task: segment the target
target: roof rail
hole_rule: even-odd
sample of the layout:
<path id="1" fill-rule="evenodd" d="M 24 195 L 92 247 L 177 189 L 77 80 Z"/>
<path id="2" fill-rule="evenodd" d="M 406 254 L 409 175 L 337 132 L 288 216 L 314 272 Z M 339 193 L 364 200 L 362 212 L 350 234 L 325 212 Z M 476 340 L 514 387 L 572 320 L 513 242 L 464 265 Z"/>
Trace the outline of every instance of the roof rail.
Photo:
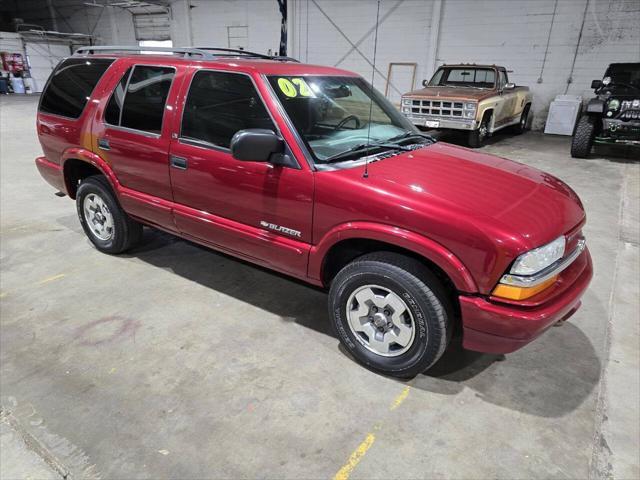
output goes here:
<path id="1" fill-rule="evenodd" d="M 297 59 L 290 57 L 286 56 L 272 55 L 263 54 L 245 50 L 239 49 L 222 48 L 216 47 L 201 46 L 197 46 L 196 49 L 214 52 L 223 52 L 217 56 L 243 56 L 252 57 L 271 60 L 282 61 L 288 61 L 300 63 Z"/>
<path id="2" fill-rule="evenodd" d="M 135 52 L 139 53 L 146 52 L 153 52 L 177 54 L 181 54 L 185 56 L 197 56 L 203 59 L 214 60 L 221 57 L 241 57 L 256 58 L 279 61 L 286 61 L 297 62 L 299 61 L 290 57 L 280 56 L 272 56 L 244 50 L 214 47 L 180 47 L 176 48 L 170 47 L 138 46 L 85 46 L 78 48 L 73 55 L 85 55 L 97 53 L 114 52 Z"/>
<path id="3" fill-rule="evenodd" d="M 182 54 L 185 56 L 192 56 L 196 55 L 205 58 L 214 58 L 211 54 L 206 51 L 194 48 L 180 48 L 148 46 L 84 46 L 77 49 L 74 53 L 74 55 L 84 55 L 102 52 L 146 52 L 146 51 L 177 54 Z"/>

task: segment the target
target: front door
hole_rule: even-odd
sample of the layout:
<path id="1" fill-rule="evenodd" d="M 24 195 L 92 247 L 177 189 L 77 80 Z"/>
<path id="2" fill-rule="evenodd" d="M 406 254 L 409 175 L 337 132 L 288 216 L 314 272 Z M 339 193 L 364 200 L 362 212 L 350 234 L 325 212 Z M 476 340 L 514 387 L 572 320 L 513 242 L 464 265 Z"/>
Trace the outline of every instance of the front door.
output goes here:
<path id="1" fill-rule="evenodd" d="M 506 89 L 505 87 L 508 82 L 506 71 L 500 70 L 498 75 L 499 89 L 501 97 L 499 102 L 500 106 L 498 110 L 498 114 L 496 117 L 495 126 L 496 128 L 501 127 L 513 121 L 515 107 L 516 103 L 517 95 L 514 89 Z"/>
<path id="2" fill-rule="evenodd" d="M 121 77 L 106 105 L 103 117 L 93 126 L 97 143 L 96 152 L 110 165 L 122 187 L 120 199 L 126 212 L 162 227 L 172 229 L 173 221 L 169 204 L 172 198 L 169 172 L 170 118 L 165 118 L 172 114 L 172 108 L 166 108 L 178 94 L 174 80 L 176 69 L 168 66 L 136 65 L 128 68 Z M 167 200 L 162 202 L 157 199 Z"/>
<path id="3" fill-rule="evenodd" d="M 313 194 L 313 174 L 309 169 L 275 166 L 269 163 L 239 161 L 233 158 L 229 149 L 231 139 L 238 130 L 260 128 L 278 131 L 250 76 L 245 74 L 198 69 L 194 74 L 186 96 L 179 137 L 171 143 L 170 160 L 170 173 L 175 205 L 174 214 L 177 227 L 184 234 L 223 250 L 278 270 L 302 277 L 306 275 L 307 258 L 311 240 L 311 222 Z"/>

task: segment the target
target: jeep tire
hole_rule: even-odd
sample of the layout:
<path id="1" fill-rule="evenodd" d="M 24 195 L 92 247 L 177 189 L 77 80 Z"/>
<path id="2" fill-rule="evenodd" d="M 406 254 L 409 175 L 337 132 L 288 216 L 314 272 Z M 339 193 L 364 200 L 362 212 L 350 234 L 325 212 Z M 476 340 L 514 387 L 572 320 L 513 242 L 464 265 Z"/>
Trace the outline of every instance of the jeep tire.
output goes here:
<path id="1" fill-rule="evenodd" d="M 76 200 L 77 212 L 84 232 L 97 249 L 105 253 L 114 254 L 121 253 L 133 247 L 142 239 L 143 226 L 129 217 L 120 206 L 114 195 L 110 185 L 104 176 L 100 175 L 88 177 L 82 181 L 77 191 Z"/>
<path id="2" fill-rule="evenodd" d="M 453 311 L 451 303 L 440 281 L 424 265 L 413 259 L 393 252 L 378 252 L 362 256 L 345 266 L 336 276 L 332 282 L 329 295 L 329 311 L 334 329 L 341 343 L 357 361 L 373 371 L 392 376 L 404 378 L 414 377 L 431 367 L 443 354 L 449 342 L 453 328 Z"/>
<path id="3" fill-rule="evenodd" d="M 571 145 L 571 156 L 575 158 L 587 158 L 591 150 L 594 141 L 596 129 L 596 119 L 589 115 L 583 115 L 579 120 L 574 132 Z"/>

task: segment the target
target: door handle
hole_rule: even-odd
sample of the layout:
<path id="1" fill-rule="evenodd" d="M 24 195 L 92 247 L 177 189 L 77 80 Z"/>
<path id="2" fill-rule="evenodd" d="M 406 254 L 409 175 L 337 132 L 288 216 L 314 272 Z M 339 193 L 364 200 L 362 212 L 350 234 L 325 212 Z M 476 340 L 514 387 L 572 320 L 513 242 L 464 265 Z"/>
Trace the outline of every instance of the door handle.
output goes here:
<path id="1" fill-rule="evenodd" d="M 98 148 L 102 149 L 103 150 L 110 150 L 110 147 L 109 140 L 105 138 L 100 138 L 98 141 Z"/>
<path id="2" fill-rule="evenodd" d="M 185 170 L 187 169 L 187 159 L 180 157 L 171 155 L 170 158 L 170 162 L 171 166 L 178 169 Z"/>

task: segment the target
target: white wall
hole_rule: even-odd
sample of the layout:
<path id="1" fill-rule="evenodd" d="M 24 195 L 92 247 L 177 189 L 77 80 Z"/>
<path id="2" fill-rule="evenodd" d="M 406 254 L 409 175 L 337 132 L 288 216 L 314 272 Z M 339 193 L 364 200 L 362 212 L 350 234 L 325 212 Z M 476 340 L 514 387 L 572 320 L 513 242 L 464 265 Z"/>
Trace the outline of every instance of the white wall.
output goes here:
<path id="1" fill-rule="evenodd" d="M 384 91 L 389 62 L 417 62 L 416 85 L 433 73 L 433 66 L 446 62 L 497 63 L 514 71 L 510 78 L 517 83 L 530 86 L 534 94 L 534 126 L 541 129 L 551 100 L 557 95 L 567 93 L 589 97 L 592 93 L 589 86 L 592 79 L 600 78 L 610 62 L 640 61 L 640 0 L 381 0 L 375 82 L 376 87 Z M 371 80 L 376 2 L 371 0 L 289 0 L 289 54 L 307 62 L 336 66 L 355 71 Z M 173 0 L 172 5 L 174 21 L 172 32 L 175 45 L 206 45 L 227 46 L 227 26 L 248 26 L 248 49 L 263 52 L 278 47 L 280 17 L 276 0 Z M 390 98 L 397 102 L 400 92 L 410 89 L 410 68 L 401 66 L 391 77 Z M 193 7 L 189 19 L 189 2 Z M 576 52 L 581 29 L 582 35 Z"/>

